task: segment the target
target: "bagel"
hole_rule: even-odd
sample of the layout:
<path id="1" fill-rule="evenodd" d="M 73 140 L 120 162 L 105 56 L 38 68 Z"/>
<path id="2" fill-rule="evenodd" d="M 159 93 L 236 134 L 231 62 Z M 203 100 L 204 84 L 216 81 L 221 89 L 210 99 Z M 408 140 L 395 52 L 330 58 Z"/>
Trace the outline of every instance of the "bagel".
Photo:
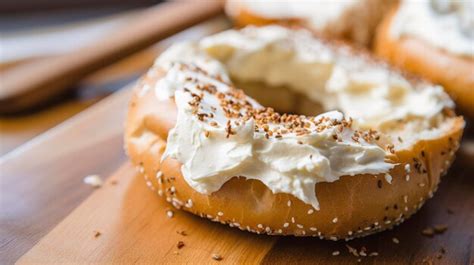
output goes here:
<path id="1" fill-rule="evenodd" d="M 150 188 L 176 207 L 208 219 L 252 232 L 279 235 L 314 236 L 333 240 L 354 238 L 384 230 L 402 222 L 418 210 L 437 188 L 441 175 L 445 173 L 454 158 L 464 126 L 464 119 L 455 115 L 452 102 L 439 86 L 406 77 L 365 54 L 315 38 L 306 30 L 292 31 L 279 25 L 226 31 L 199 41 L 175 44 L 160 56 L 145 76 L 138 82 L 129 106 L 125 131 L 125 144 L 127 153 Z M 277 112 L 281 105 L 286 111 L 311 112 L 313 116 Z M 260 99 L 270 105 L 263 108 Z M 242 85 L 243 90 L 236 88 L 234 84 Z M 248 96 L 250 91 L 256 98 Z"/>
<path id="2" fill-rule="evenodd" d="M 303 27 L 323 36 L 329 38 L 339 39 L 351 42 L 360 46 L 368 47 L 371 43 L 376 27 L 384 15 L 397 0 L 370 0 L 348 1 L 295 1 L 287 0 L 269 3 L 268 1 L 254 0 L 231 0 L 226 2 L 226 12 L 234 21 L 237 26 L 258 25 L 279 24 L 289 26 Z"/>
<path id="3" fill-rule="evenodd" d="M 390 12 L 378 28 L 376 39 L 374 43 L 376 54 L 393 64 L 443 86 L 448 94 L 453 98 L 462 113 L 474 119 L 474 19 L 473 15 L 474 5 L 471 1 L 431 1 L 425 0 L 416 2 L 410 1 L 404 1 Z M 463 27 L 461 15 L 466 20 Z M 436 7 L 445 2 L 445 7 Z M 471 10 L 468 9 L 467 5 L 471 5 Z"/>

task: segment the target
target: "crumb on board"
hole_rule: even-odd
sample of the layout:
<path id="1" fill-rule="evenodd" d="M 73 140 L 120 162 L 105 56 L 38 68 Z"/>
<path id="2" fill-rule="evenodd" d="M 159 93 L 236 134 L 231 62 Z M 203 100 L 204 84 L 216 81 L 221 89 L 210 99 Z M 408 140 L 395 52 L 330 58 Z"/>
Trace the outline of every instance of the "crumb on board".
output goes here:
<path id="1" fill-rule="evenodd" d="M 176 230 L 177 234 L 184 236 L 187 236 L 187 232 L 183 230 L 177 230 L 177 232 Z"/>
<path id="2" fill-rule="evenodd" d="M 100 231 L 96 230 L 94 232 L 94 238 L 99 238 L 97 237 L 101 236 L 102 233 Z"/>
<path id="3" fill-rule="evenodd" d="M 213 254 L 212 255 L 212 259 L 213 259 L 217 261 L 220 261 L 224 258 L 220 255 L 215 253 Z"/>
<path id="4" fill-rule="evenodd" d="M 172 218 L 174 216 L 174 212 L 171 210 L 167 210 L 166 213 L 168 217 L 168 218 Z"/>
<path id="5" fill-rule="evenodd" d="M 185 245 L 183 241 L 178 241 L 177 246 L 178 249 L 180 249 L 184 247 Z"/>
<path id="6" fill-rule="evenodd" d="M 435 233 L 437 234 L 441 234 L 445 232 L 446 230 L 447 232 L 448 226 L 446 225 L 441 224 L 439 225 L 435 225 L 433 228 Z"/>
<path id="7" fill-rule="evenodd" d="M 423 229 L 421 233 L 423 235 L 429 237 L 433 237 L 434 235 L 434 229 L 432 227 L 428 227 L 424 229 Z"/>
<path id="8" fill-rule="evenodd" d="M 85 177 L 84 176 L 83 182 L 88 185 L 93 186 L 91 187 L 97 188 L 101 187 L 103 184 L 103 182 L 99 175 L 95 174 L 91 174 L 93 175 L 89 175 Z"/>

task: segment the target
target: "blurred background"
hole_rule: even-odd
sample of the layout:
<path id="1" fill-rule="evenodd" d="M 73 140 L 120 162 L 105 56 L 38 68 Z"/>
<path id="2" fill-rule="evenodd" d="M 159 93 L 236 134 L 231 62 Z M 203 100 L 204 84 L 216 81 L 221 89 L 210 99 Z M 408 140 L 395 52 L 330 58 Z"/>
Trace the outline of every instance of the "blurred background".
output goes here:
<path id="1" fill-rule="evenodd" d="M 118 30 L 138 13 L 144 9 L 163 2 L 156 0 L 8 0 L 2 0 L 0 4 L 0 75 L 17 67 L 34 61 L 43 60 L 72 51 Z M 39 108 L 18 114 L 12 115 L 0 116 L 0 156 L 5 154 L 37 135 L 58 124 L 91 105 L 107 95 L 133 81 L 151 64 L 155 55 L 152 49 L 148 49 L 118 63 L 110 66 L 86 78 L 77 85 L 80 89 L 75 90 L 59 97 Z"/>

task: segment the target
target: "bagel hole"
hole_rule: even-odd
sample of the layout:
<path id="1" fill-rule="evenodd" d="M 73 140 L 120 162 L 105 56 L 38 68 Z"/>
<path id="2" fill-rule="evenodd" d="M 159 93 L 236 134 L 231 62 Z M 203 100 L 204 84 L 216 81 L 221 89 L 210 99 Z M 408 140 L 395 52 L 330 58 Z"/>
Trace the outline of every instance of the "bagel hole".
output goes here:
<path id="1" fill-rule="evenodd" d="M 311 100 L 301 93 L 297 92 L 286 86 L 272 86 L 262 82 L 250 81 L 244 81 L 233 79 L 233 83 L 239 88 L 243 90 L 247 95 L 251 97 L 263 106 L 272 108 L 276 111 L 280 113 L 294 114 L 311 116 L 315 116 L 326 111 L 320 103 Z"/>

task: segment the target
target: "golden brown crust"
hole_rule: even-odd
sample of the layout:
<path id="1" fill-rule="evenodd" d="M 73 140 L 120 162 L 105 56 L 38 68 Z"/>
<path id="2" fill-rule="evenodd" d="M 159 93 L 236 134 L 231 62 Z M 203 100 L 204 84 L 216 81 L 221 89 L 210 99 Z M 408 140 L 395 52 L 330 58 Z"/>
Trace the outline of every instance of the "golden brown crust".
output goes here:
<path id="1" fill-rule="evenodd" d="M 453 118 L 454 124 L 449 132 L 436 139 L 419 141 L 410 151 L 401 151 L 396 153 L 396 162 L 401 163 L 390 172 L 393 179 L 390 185 L 382 175 L 368 175 L 346 176 L 333 183 L 320 183 L 315 187 L 321 210 L 313 212 L 311 206 L 288 194 L 274 194 L 258 180 L 248 180 L 236 177 L 227 182 L 220 190 L 210 195 L 201 194 L 197 192 L 186 183 L 180 171 L 180 164 L 172 159 L 167 159 L 161 164 L 160 159 L 166 145 L 167 132 L 174 126 L 176 115 L 176 107 L 173 100 L 163 101 L 157 100 L 152 89 L 148 91 L 142 91 L 146 83 L 151 87 L 164 73 L 155 73 L 144 77 L 137 86 L 130 104 L 126 125 L 125 142 L 129 156 L 146 180 L 150 188 L 175 206 L 206 218 L 235 226 L 241 229 L 259 233 L 307 236 L 317 236 L 328 239 L 337 239 L 358 237 L 386 229 L 401 222 L 415 212 L 436 189 L 442 175 L 448 168 L 458 147 L 464 124 L 462 117 Z M 407 181 L 406 163 L 411 164 L 411 172 Z"/>
<path id="2" fill-rule="evenodd" d="M 435 83 L 442 85 L 446 91 L 455 101 L 460 110 L 472 118 L 474 117 L 474 60 L 471 58 L 466 58 L 447 53 L 421 40 L 414 37 L 405 37 L 398 39 L 390 38 L 390 31 L 391 25 L 398 8 L 394 8 L 381 24 L 378 29 L 374 44 L 376 54 L 387 60 L 391 63 L 400 67 L 408 71 L 421 76 Z"/>

